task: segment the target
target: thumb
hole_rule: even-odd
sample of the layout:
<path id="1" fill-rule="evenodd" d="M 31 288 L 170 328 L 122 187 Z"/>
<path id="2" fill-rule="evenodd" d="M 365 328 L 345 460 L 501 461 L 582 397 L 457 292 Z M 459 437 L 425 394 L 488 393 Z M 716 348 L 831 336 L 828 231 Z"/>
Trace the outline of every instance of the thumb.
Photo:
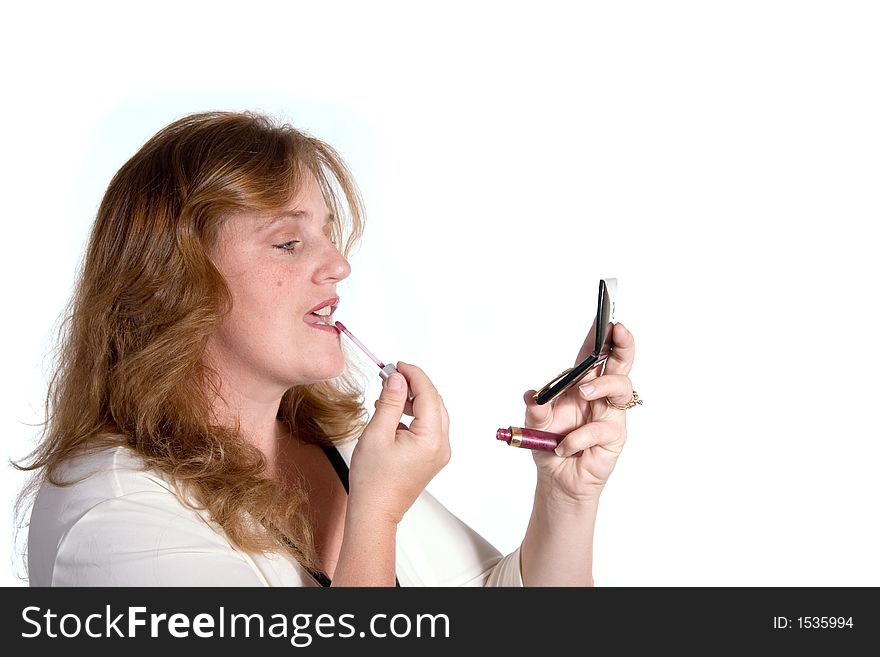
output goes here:
<path id="1" fill-rule="evenodd" d="M 538 405 L 534 398 L 535 390 L 529 390 L 524 393 L 523 398 L 526 405 L 525 422 L 525 427 L 540 429 L 551 422 L 553 414 L 552 404 L 548 403 L 543 405 Z"/>
<path id="2" fill-rule="evenodd" d="M 375 428 L 379 434 L 386 436 L 394 436 L 398 428 L 407 398 L 407 383 L 400 373 L 393 373 L 384 381 L 380 395 L 375 405 L 376 410 L 368 425 Z"/>

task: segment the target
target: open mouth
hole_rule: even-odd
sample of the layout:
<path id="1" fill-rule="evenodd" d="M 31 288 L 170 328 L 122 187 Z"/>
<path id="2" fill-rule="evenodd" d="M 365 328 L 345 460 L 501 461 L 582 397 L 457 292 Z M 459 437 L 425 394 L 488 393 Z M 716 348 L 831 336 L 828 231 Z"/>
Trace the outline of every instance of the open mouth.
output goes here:
<path id="1" fill-rule="evenodd" d="M 307 314 L 304 319 L 308 324 L 319 325 L 333 326 L 333 314 L 338 306 L 339 302 L 339 298 L 334 298 L 326 301 L 322 306 L 315 308 Z"/>
<path id="2" fill-rule="evenodd" d="M 315 323 L 322 323 L 328 325 L 332 325 L 332 320 L 334 308 L 330 306 L 326 306 L 326 307 L 316 312 L 310 313 L 309 316 L 315 318 Z"/>

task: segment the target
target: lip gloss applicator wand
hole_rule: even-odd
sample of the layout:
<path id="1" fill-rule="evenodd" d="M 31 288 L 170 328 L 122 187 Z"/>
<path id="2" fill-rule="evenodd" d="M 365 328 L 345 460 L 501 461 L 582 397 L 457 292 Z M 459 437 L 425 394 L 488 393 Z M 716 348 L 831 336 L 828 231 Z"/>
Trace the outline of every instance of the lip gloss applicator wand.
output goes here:
<path id="1" fill-rule="evenodd" d="M 380 369 L 380 376 L 384 381 L 393 373 L 397 372 L 395 365 L 391 363 L 385 364 L 380 361 L 374 354 L 367 349 L 365 345 L 352 334 L 340 321 L 336 321 L 335 325 L 337 329 L 349 337 L 371 360 L 377 364 Z M 407 387 L 408 401 L 412 402 L 414 397 L 408 385 Z"/>

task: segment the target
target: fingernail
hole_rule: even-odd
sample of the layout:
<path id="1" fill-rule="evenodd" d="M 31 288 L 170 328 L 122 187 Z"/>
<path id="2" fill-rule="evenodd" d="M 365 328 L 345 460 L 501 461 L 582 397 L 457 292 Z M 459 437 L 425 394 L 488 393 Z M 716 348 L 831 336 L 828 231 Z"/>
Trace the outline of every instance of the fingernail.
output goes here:
<path id="1" fill-rule="evenodd" d="M 585 397 L 589 397 L 595 390 L 595 386 L 591 384 L 585 385 L 580 387 L 581 392 Z"/>
<path id="2" fill-rule="evenodd" d="M 559 446 L 554 450 L 556 454 L 556 455 L 560 457 L 564 457 L 565 455 L 565 450 L 560 446 Z"/>
<path id="3" fill-rule="evenodd" d="M 404 385 L 404 381 L 402 376 L 398 374 L 392 374 L 386 381 L 387 388 L 390 390 L 397 390 L 402 389 Z"/>

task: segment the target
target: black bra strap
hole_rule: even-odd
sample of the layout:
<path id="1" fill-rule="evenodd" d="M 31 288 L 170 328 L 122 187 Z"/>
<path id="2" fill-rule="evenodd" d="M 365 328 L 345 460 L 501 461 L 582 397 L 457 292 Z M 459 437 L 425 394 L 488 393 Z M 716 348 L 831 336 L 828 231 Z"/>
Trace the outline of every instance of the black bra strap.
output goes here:
<path id="1" fill-rule="evenodd" d="M 331 587 L 331 580 L 321 571 L 309 571 L 312 576 L 317 580 L 322 587 Z"/>
<path id="2" fill-rule="evenodd" d="M 322 445 L 322 449 L 329 459 L 341 481 L 346 493 L 349 493 L 349 472 L 348 467 L 342 456 L 335 447 Z"/>
<path id="3" fill-rule="evenodd" d="M 349 471 L 348 466 L 338 450 L 333 446 L 322 445 L 321 447 L 336 471 L 346 492 L 349 493 Z M 331 580 L 323 573 L 310 573 L 325 587 L 331 586 Z M 395 576 L 395 583 L 396 587 L 400 587 L 399 580 Z"/>

